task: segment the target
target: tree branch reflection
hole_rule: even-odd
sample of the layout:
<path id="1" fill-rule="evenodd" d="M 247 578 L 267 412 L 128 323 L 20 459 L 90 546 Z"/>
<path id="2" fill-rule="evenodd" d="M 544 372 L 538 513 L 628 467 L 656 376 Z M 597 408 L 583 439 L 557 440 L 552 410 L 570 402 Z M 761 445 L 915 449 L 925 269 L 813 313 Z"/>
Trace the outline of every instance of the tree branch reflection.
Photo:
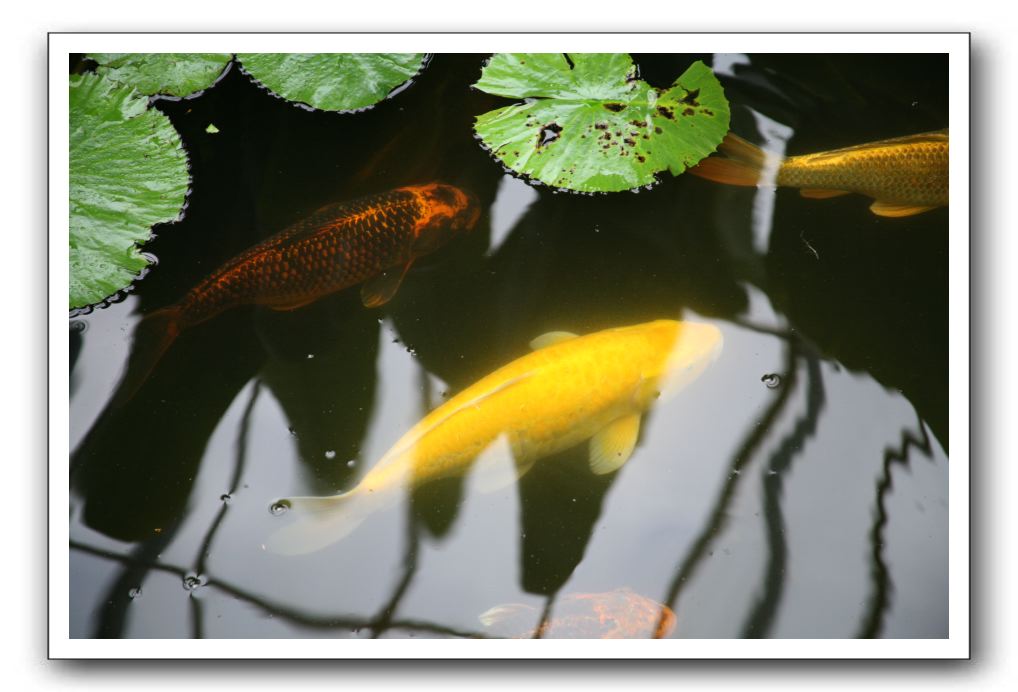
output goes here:
<path id="1" fill-rule="evenodd" d="M 381 609 L 375 619 L 376 625 L 371 626 L 372 632 L 371 638 L 376 639 L 392 626 L 392 617 L 410 585 L 418 567 L 419 536 L 420 532 L 417 518 L 412 510 L 408 505 L 406 515 L 406 551 L 404 557 L 404 572 L 391 597 Z"/>
<path id="2" fill-rule="evenodd" d="M 210 575 L 203 588 L 213 588 L 256 607 L 271 615 L 300 625 L 317 629 L 375 629 L 383 627 L 377 618 L 366 618 L 346 614 L 332 615 L 314 615 L 274 603 Z M 184 568 L 155 562 L 143 562 L 133 555 L 123 555 L 70 540 L 69 547 L 92 555 L 130 565 L 143 567 L 147 570 L 159 571 L 171 574 L 183 579 L 187 572 Z M 384 628 L 466 638 L 487 638 L 486 634 L 417 620 L 403 620 L 391 619 Z"/>
<path id="3" fill-rule="evenodd" d="M 728 477 L 716 501 L 707 523 L 681 563 L 662 603 L 676 612 L 676 603 L 685 585 L 709 551 L 710 547 L 727 524 L 727 511 L 741 479 L 741 473 L 753 458 L 769 432 L 771 427 L 785 409 L 795 384 L 797 364 L 799 356 L 799 344 L 795 341 L 788 341 L 784 370 L 788 375 L 785 384 L 781 387 L 775 400 L 768 408 L 758 424 L 754 426 L 736 452 L 729 467 Z M 658 633 L 663 630 L 665 615 L 663 610 L 657 626 Z"/>
<path id="4" fill-rule="evenodd" d="M 131 590 L 141 587 L 149 570 L 149 566 L 174 538 L 181 522 L 177 522 L 155 537 L 136 546 L 124 568 L 108 590 L 101 602 L 107 605 L 100 610 L 93 637 L 98 638 L 122 638 L 126 623 L 127 608 L 131 601 Z"/>
<path id="5" fill-rule="evenodd" d="M 134 588 L 140 588 L 154 560 L 173 539 L 179 526 L 179 522 L 167 528 L 158 536 L 139 545 L 132 555 L 133 560 L 121 573 L 108 592 L 104 600 L 109 606 L 103 609 L 96 630 L 96 637 L 111 638 L 121 638 L 126 622 L 126 609 L 131 600 L 130 591 Z M 255 379 L 250 397 L 240 421 L 237 442 L 237 452 L 233 476 L 228 493 L 232 495 L 238 489 L 246 459 L 247 437 L 252 411 L 260 389 L 260 383 Z M 224 502 L 203 541 L 197 555 L 195 573 L 203 574 L 212 540 L 227 510 L 228 505 Z M 192 618 L 192 633 L 195 638 L 202 638 L 200 603 L 191 606 Z"/>
<path id="6" fill-rule="evenodd" d="M 804 357 L 807 374 L 807 397 L 805 413 L 796 423 L 792 431 L 782 442 L 771 456 L 767 471 L 762 480 L 765 498 L 764 507 L 769 553 L 763 592 L 758 598 L 744 626 L 743 636 L 749 638 L 766 637 L 769 633 L 783 593 L 787 558 L 787 547 L 784 535 L 785 529 L 781 505 L 781 497 L 784 478 L 797 454 L 804 448 L 806 439 L 815 434 L 820 412 L 825 402 L 825 396 L 819 360 L 813 353 L 806 353 Z"/>
<path id="7" fill-rule="evenodd" d="M 874 518 L 874 522 L 870 531 L 872 592 L 856 638 L 875 638 L 880 636 L 893 589 L 889 571 L 883 556 L 885 542 L 883 533 L 888 521 L 888 516 L 885 504 L 887 494 L 893 487 L 892 477 L 893 465 L 898 464 L 908 467 L 910 448 L 914 447 L 929 458 L 933 455 L 926 427 L 922 419 L 917 415 L 917 426 L 920 437 L 916 437 L 914 433 L 908 429 L 902 430 L 902 440 L 899 449 L 887 448 L 884 454 L 882 474 L 877 482 Z"/>

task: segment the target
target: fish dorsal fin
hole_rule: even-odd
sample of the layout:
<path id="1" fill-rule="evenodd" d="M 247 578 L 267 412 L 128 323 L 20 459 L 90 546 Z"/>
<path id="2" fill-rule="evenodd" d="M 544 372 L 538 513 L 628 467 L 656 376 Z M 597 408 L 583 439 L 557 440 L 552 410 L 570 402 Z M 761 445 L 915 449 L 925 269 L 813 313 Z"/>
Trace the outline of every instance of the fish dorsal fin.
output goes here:
<path id="1" fill-rule="evenodd" d="M 412 263 L 412 261 L 401 267 L 391 267 L 365 282 L 361 288 L 361 299 L 364 306 L 370 308 L 378 307 L 386 303 L 395 295 Z"/>
<path id="2" fill-rule="evenodd" d="M 818 199 L 825 199 L 850 194 L 848 191 L 831 189 L 805 188 L 800 190 L 801 196 L 805 198 Z"/>
<path id="3" fill-rule="evenodd" d="M 590 442 L 590 467 L 593 473 L 600 475 L 608 474 L 617 470 L 629 459 L 637 441 L 640 425 L 640 414 L 632 413 L 617 419 L 593 436 Z"/>
<path id="4" fill-rule="evenodd" d="M 761 168 L 768 162 L 768 158 L 776 155 L 769 154 L 756 145 L 730 132 L 724 136 L 718 151 L 735 160 L 748 164 L 757 169 Z"/>
<path id="5" fill-rule="evenodd" d="M 537 350 L 576 338 L 579 335 L 566 331 L 552 331 L 543 334 L 535 338 L 530 342 L 530 346 L 533 350 Z"/>
<path id="6" fill-rule="evenodd" d="M 936 208 L 932 206 L 921 206 L 915 205 L 894 203 L 877 200 L 870 206 L 870 210 L 875 214 L 879 216 L 890 217 L 904 217 L 919 214 Z"/>
<path id="7" fill-rule="evenodd" d="M 458 401 L 459 394 L 433 411 L 407 432 L 385 455 L 375 466 L 379 468 L 386 464 L 393 463 L 414 447 L 418 441 L 447 421 L 458 414 L 469 409 L 477 409 L 492 397 L 530 378 L 534 373 L 527 372 L 499 384 L 468 399 L 462 401 Z"/>
<path id="8" fill-rule="evenodd" d="M 289 226 L 273 238 L 277 243 L 283 246 L 299 243 L 321 234 L 335 232 L 337 224 L 349 223 L 346 213 L 349 209 L 349 205 L 345 203 L 332 203 L 319 208 L 307 216 L 297 221 Z"/>
<path id="9" fill-rule="evenodd" d="M 812 154 L 805 154 L 815 160 L 822 160 L 827 157 L 838 157 L 842 154 L 894 146 L 900 146 L 912 144 L 935 143 L 943 143 L 949 141 L 948 129 L 915 134 L 875 141 Z"/>

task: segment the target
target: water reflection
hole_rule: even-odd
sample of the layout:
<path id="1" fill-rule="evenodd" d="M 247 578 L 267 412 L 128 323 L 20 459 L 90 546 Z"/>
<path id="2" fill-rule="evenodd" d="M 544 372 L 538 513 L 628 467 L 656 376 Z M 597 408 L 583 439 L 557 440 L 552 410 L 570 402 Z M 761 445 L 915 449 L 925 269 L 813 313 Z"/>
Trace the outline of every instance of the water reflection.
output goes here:
<path id="1" fill-rule="evenodd" d="M 255 373 L 262 355 L 250 346 L 250 333 L 240 315 L 227 315 L 184 336 L 164 360 L 167 367 L 154 371 L 148 386 L 139 391 L 130 406 L 106 409 L 74 452 L 71 461 L 71 482 L 84 501 L 84 523 L 111 537 L 127 541 L 146 540 L 174 523 L 180 518 L 209 439 L 230 403 Z M 237 347 L 227 351 L 209 348 L 216 340 L 213 334 Z M 177 377 L 179 372 L 188 373 L 186 378 Z"/>
<path id="2" fill-rule="evenodd" d="M 824 404 L 824 390 L 818 358 L 807 351 L 802 357 L 806 372 L 806 398 L 805 409 L 793 428 L 768 459 L 762 480 L 764 492 L 764 511 L 767 542 L 769 554 L 763 588 L 746 620 L 743 631 L 744 636 L 748 638 L 766 637 L 770 633 L 784 590 L 787 556 L 787 548 L 781 502 L 783 480 L 797 457 L 802 455 L 807 439 L 816 433 L 819 417 Z M 791 388 L 797 385 L 799 363 L 795 363 L 795 369 L 790 370 L 784 386 Z M 793 352 L 793 361 L 798 359 Z"/>
<path id="3" fill-rule="evenodd" d="M 261 378 L 283 410 L 296 446 L 297 456 L 306 467 L 312 488 L 317 492 L 333 492 L 349 486 L 355 478 L 357 461 L 367 463 L 374 460 L 362 459 L 361 449 L 375 403 L 377 377 L 376 364 L 380 331 L 376 313 L 362 309 L 354 295 L 344 295 L 309 308 L 306 315 L 263 312 L 255 324 L 259 340 L 266 353 L 266 359 L 260 371 Z"/>
<path id="4" fill-rule="evenodd" d="M 711 554 L 711 547 L 720 536 L 726 525 L 729 515 L 729 507 L 743 478 L 743 472 L 753 460 L 765 439 L 790 400 L 793 389 L 788 381 L 779 391 L 775 399 L 744 439 L 729 465 L 729 473 L 714 504 L 708 520 L 678 567 L 663 601 L 671 610 L 679 610 L 677 603 L 683 590 L 703 560 Z M 794 379 L 798 364 L 797 351 L 792 345 L 786 348 L 786 361 L 784 371 Z M 659 626 L 664 624 L 663 619 Z"/>
<path id="5" fill-rule="evenodd" d="M 915 423 L 919 435 L 910 430 L 903 430 L 900 447 L 896 448 L 887 448 L 884 455 L 882 477 L 878 480 L 874 516 L 874 523 L 869 535 L 871 544 L 871 560 L 872 592 L 857 636 L 863 638 L 873 638 L 881 635 L 893 591 L 893 585 L 890 573 L 885 557 L 885 541 L 884 531 L 889 519 L 886 503 L 887 494 L 893 489 L 892 474 L 895 464 L 907 468 L 910 460 L 910 453 L 913 448 L 929 458 L 933 454 L 924 422 L 920 419 Z"/>
<path id="6" fill-rule="evenodd" d="M 427 634 L 468 638 L 487 638 L 483 632 L 446 626 L 442 624 L 412 619 L 385 619 L 360 617 L 347 614 L 326 614 L 305 612 L 267 599 L 214 577 L 208 577 L 205 587 L 219 591 L 235 599 L 251 604 L 270 617 L 278 617 L 309 628 L 357 633 L 364 629 L 375 630 L 380 634 L 385 631 L 400 630 L 411 633 L 418 632 Z M 141 557 L 125 556 L 71 540 L 70 545 L 71 550 L 95 556 L 144 571 L 153 571 L 171 574 L 182 582 L 189 570 L 160 561 L 148 561 Z M 193 631 L 201 632 L 203 625 L 199 622 L 192 622 Z M 192 617 L 201 616 L 201 609 L 192 607 Z"/>

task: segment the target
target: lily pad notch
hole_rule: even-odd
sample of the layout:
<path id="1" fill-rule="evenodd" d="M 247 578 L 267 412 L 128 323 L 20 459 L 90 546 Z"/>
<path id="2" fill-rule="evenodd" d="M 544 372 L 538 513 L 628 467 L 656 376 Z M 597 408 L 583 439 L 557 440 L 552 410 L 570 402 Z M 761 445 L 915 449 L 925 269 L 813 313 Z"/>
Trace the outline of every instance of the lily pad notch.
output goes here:
<path id="1" fill-rule="evenodd" d="M 580 192 L 614 192 L 651 186 L 665 169 L 677 176 L 716 150 L 729 128 L 730 108 L 714 72 L 701 61 L 694 62 L 669 88 L 656 88 L 637 78 L 636 67 L 628 54 L 499 54 L 492 55 L 474 87 L 489 94 L 524 100 L 476 117 L 474 128 L 484 147 L 509 170 L 528 179 L 562 189 Z"/>

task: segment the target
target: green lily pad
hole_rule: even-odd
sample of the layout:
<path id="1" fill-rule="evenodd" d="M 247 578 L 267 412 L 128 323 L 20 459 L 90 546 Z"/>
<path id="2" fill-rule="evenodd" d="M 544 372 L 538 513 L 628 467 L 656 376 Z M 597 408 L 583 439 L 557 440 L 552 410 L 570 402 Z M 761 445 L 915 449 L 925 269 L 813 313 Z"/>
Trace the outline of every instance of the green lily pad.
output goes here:
<path id="1" fill-rule="evenodd" d="M 157 94 L 184 97 L 207 88 L 216 81 L 232 58 L 232 54 L 146 53 L 110 54 L 95 53 L 87 56 L 101 65 L 97 72 L 119 83 L 132 86 L 143 94 L 152 95 Z"/>
<path id="2" fill-rule="evenodd" d="M 486 148 L 510 170 L 554 187 L 583 192 L 609 192 L 633 189 L 654 183 L 659 172 L 666 170 L 677 176 L 713 152 L 728 131 L 730 112 L 723 90 L 714 73 L 703 63 L 697 60 L 668 89 L 657 89 L 636 77 L 636 68 L 628 54 L 497 54 L 490 59 L 475 87 L 490 94 L 527 100 L 477 116 L 474 128 Z"/>
<path id="3" fill-rule="evenodd" d="M 179 136 L 165 115 L 147 108 L 147 99 L 132 88 L 117 84 L 102 75 L 84 74 L 71 77 L 69 99 L 70 118 L 69 149 L 70 179 L 70 309 L 95 304 L 126 288 L 149 263 L 137 246 L 149 239 L 152 224 L 177 220 L 185 201 L 189 183 L 187 160 Z"/>
<path id="4" fill-rule="evenodd" d="M 374 105 L 387 97 L 393 90 L 418 74 L 424 67 L 425 53 L 407 54 L 342 53 L 338 54 L 238 54 L 237 58 L 251 77 L 280 97 L 318 109 L 334 111 L 350 111 L 361 110 Z"/>

